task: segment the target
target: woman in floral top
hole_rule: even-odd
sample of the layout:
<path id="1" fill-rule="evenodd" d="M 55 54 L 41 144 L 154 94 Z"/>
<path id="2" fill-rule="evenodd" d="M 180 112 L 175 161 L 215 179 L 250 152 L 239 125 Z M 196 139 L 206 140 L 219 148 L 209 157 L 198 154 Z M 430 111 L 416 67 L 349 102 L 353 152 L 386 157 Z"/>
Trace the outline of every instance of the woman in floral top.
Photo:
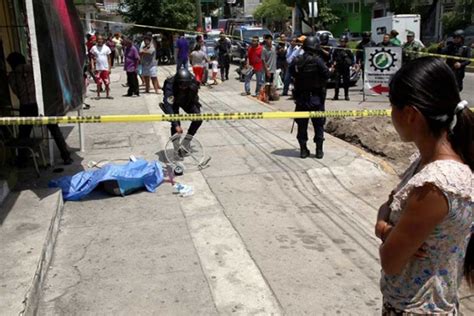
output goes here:
<path id="1" fill-rule="evenodd" d="M 454 75 L 447 65 L 440 59 L 425 57 L 414 60 L 402 67 L 392 80 L 390 86 L 390 99 L 392 106 L 392 120 L 395 128 L 403 141 L 414 142 L 419 151 L 419 155 L 405 173 L 400 184 L 395 188 L 387 202 L 380 208 L 375 229 L 377 235 L 383 242 L 380 248 L 382 270 L 381 287 L 383 295 L 383 315 L 415 315 L 419 314 L 458 315 L 459 304 L 458 291 L 463 275 L 472 286 L 474 271 L 474 239 L 471 240 L 473 221 L 474 179 L 472 171 L 474 167 L 474 114 L 460 98 Z"/>

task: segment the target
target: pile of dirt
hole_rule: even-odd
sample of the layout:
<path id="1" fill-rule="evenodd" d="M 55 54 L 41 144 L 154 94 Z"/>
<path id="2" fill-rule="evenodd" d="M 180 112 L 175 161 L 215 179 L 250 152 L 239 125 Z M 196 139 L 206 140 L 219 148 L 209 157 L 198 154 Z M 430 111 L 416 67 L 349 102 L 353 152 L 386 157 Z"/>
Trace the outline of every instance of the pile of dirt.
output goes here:
<path id="1" fill-rule="evenodd" d="M 381 157 L 391 163 L 397 173 L 400 174 L 406 169 L 409 163 L 409 157 L 416 151 L 416 147 L 410 143 L 402 143 L 391 122 L 391 119 L 387 117 L 369 117 L 367 118 L 340 118 L 328 119 L 325 129 L 330 134 L 343 140 L 351 143 L 371 153 Z"/>

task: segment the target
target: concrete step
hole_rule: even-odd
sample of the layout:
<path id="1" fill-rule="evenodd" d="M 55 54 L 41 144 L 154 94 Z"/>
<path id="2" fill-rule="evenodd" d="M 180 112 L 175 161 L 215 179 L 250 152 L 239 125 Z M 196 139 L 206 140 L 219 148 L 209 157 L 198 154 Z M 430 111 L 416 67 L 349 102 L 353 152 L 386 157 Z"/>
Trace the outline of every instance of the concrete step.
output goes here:
<path id="1" fill-rule="evenodd" d="M 37 307 L 40 290 L 51 260 L 63 207 L 63 202 L 61 192 L 55 189 L 39 189 L 41 190 L 13 192 L 7 197 L 0 209 L 0 315 L 14 315 L 23 314 L 30 315 L 35 313 Z"/>

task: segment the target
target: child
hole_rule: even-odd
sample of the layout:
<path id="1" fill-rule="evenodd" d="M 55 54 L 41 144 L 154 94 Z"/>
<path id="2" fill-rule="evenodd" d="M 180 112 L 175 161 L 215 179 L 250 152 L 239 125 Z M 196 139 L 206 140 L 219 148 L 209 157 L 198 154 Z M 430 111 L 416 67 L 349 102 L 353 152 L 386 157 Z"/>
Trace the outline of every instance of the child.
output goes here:
<path id="1" fill-rule="evenodd" d="M 419 315 L 424 314 L 457 315 L 460 301 L 458 292 L 463 274 L 472 287 L 474 279 L 474 241 L 471 228 L 473 221 L 474 177 L 472 172 L 474 168 L 474 114 L 468 107 L 468 101 L 461 101 L 455 75 L 443 60 L 431 57 L 421 57 L 406 64 L 391 78 L 390 89 L 391 112 L 393 125 L 403 141 L 415 143 L 420 155 L 405 173 L 401 182 L 394 190 L 386 203 L 380 207 L 375 232 L 383 242 L 380 248 L 382 271 L 381 289 L 383 294 L 383 315 Z"/>
<path id="2" fill-rule="evenodd" d="M 213 85 L 217 85 L 218 84 L 217 79 L 217 75 L 219 71 L 218 68 L 218 61 L 216 60 L 216 56 L 212 56 L 211 59 L 211 63 L 210 63 L 212 71 L 212 77 Z"/>

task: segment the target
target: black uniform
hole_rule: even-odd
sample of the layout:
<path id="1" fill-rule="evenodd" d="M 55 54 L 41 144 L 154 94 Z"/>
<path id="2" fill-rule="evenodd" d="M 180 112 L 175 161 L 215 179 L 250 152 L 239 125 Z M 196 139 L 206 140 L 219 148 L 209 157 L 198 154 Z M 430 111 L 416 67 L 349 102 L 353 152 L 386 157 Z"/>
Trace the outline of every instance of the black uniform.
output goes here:
<path id="1" fill-rule="evenodd" d="M 354 56 L 351 50 L 345 49 L 334 49 L 332 55 L 332 61 L 335 65 L 335 74 L 334 72 L 335 79 L 335 94 L 334 99 L 338 99 L 339 95 L 339 90 L 341 79 L 342 79 L 345 97 L 347 100 L 349 97 L 350 73 L 350 68 L 354 63 Z"/>
<path id="2" fill-rule="evenodd" d="M 365 60 L 365 56 L 364 52 L 365 48 L 369 47 L 373 47 L 377 45 L 373 42 L 373 41 L 369 39 L 370 40 L 366 41 L 363 40 L 358 43 L 356 47 L 358 50 L 356 54 L 356 62 L 361 65 L 361 69 L 363 69 L 363 67 Z"/>
<path id="3" fill-rule="evenodd" d="M 305 51 L 303 55 L 296 57 L 291 64 L 289 70 L 294 80 L 294 94 L 296 106 L 295 111 L 325 111 L 323 99 L 325 95 L 326 86 L 329 75 L 328 69 L 323 60 L 315 53 Z M 307 131 L 309 119 L 295 119 L 298 127 L 297 139 L 301 146 L 306 147 L 306 143 L 308 139 L 308 135 Z M 315 131 L 314 143 L 321 144 L 324 140 L 324 130 L 325 118 L 311 118 Z"/>
<path id="4" fill-rule="evenodd" d="M 230 58 L 231 42 L 227 39 L 219 39 L 217 42 L 215 49 L 217 52 L 219 67 L 220 67 L 221 77 L 222 80 L 229 80 Z"/>
<path id="5" fill-rule="evenodd" d="M 163 89 L 164 91 L 163 109 L 166 114 L 179 114 L 179 109 L 182 108 L 187 114 L 198 114 L 202 112 L 200 110 L 201 106 L 198 95 L 199 83 L 193 78 L 186 89 L 180 89 L 178 85 L 175 81 L 175 76 L 166 78 Z M 201 125 L 203 121 L 192 121 L 187 133 L 194 136 Z M 171 122 L 171 135 L 176 134 L 176 127 L 181 125 L 178 120 L 177 122 Z"/>
<path id="6" fill-rule="evenodd" d="M 447 63 L 453 71 L 455 75 L 457 82 L 459 91 L 463 91 L 463 80 L 465 76 L 465 70 L 466 66 L 472 62 L 464 60 L 447 59 Z M 440 50 L 441 55 L 442 54 L 460 57 L 471 58 L 472 56 L 471 49 L 467 46 L 461 43 L 457 44 L 451 42 L 444 48 Z M 461 68 L 457 69 L 453 66 L 457 62 L 461 63 Z"/>

